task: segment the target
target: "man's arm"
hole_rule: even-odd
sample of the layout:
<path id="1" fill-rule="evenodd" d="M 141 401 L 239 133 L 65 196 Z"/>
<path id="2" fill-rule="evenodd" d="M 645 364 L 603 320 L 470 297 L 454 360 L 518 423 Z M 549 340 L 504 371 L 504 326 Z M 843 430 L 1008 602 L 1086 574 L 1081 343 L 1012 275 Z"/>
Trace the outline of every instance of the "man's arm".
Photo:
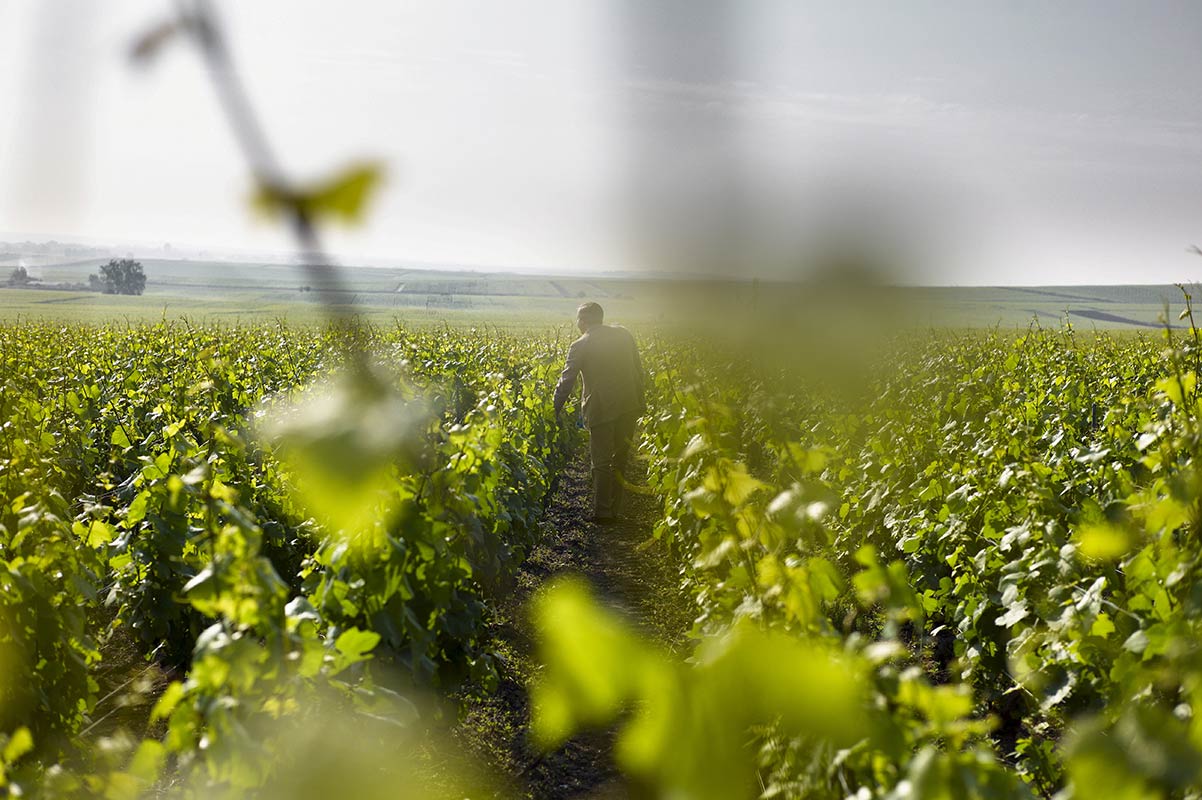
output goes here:
<path id="1" fill-rule="evenodd" d="M 575 386 L 577 377 L 581 371 L 580 364 L 580 352 L 577 341 L 571 345 L 568 352 L 566 363 L 555 389 L 554 396 L 554 410 L 557 415 L 561 412 Z"/>

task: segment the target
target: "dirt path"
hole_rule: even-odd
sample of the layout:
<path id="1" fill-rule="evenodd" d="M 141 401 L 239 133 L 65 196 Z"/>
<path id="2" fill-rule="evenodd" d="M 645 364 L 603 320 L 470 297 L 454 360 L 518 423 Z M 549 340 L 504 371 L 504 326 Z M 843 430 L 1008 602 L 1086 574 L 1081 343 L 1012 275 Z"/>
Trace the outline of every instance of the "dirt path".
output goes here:
<path id="1" fill-rule="evenodd" d="M 591 523 L 591 487 L 586 454 L 576 452 L 548 506 L 545 538 L 532 552 L 520 572 L 515 592 L 499 604 L 489 631 L 500 663 L 501 681 L 495 694 L 465 699 L 466 714 L 456 733 L 469 748 L 512 779 L 513 795 L 539 800 L 562 800 L 566 798 L 624 798 L 631 795 L 611 760 L 613 731 L 600 731 L 577 737 L 558 750 L 541 756 L 526 741 L 530 712 L 526 687 L 538 668 L 533 657 L 534 643 L 526 615 L 527 602 L 546 581 L 556 575 L 575 574 L 585 577 L 604 600 L 628 616 L 651 637 L 674 650 L 683 649 L 691 618 L 688 605 L 677 591 L 678 580 L 669 557 L 659 544 L 639 549 L 649 539 L 660 510 L 657 498 L 629 493 L 623 522 L 602 526 Z"/>

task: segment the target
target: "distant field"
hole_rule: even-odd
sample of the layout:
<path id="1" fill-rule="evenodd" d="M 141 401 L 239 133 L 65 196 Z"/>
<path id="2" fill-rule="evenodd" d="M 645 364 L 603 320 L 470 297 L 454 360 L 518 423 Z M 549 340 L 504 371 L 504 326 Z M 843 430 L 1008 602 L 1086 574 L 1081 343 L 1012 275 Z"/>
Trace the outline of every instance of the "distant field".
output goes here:
<path id="1" fill-rule="evenodd" d="M 387 268 L 345 268 L 348 291 L 333 296 L 336 301 L 375 321 L 490 323 L 505 327 L 555 324 L 570 320 L 576 305 L 587 299 L 601 302 L 614 319 L 647 323 L 683 314 L 721 316 L 733 307 L 754 312 L 760 308 L 784 314 L 803 307 L 810 292 L 803 285 L 665 278 L 550 276 Z M 124 297 L 85 292 L 0 288 L 0 319 L 33 318 L 70 320 L 137 319 L 184 316 L 206 320 L 249 320 L 280 317 L 299 322 L 320 319 L 320 292 L 306 289 L 302 270 L 287 265 L 143 259 L 148 280 L 144 296 Z M 1179 290 L 1172 286 L 1113 286 L 909 288 L 889 293 L 887 301 L 896 317 L 910 324 L 963 327 L 1024 327 L 1034 322 L 1055 327 L 1067 319 L 1080 328 L 1147 330 L 1162 327 L 1167 302 L 1173 323 L 1182 304 Z M 100 260 L 36 266 L 30 274 L 46 283 L 84 282 L 100 265 Z"/>
<path id="2" fill-rule="evenodd" d="M 320 286 L 306 290 L 303 270 L 289 265 L 211 263 L 143 259 L 148 281 L 144 296 L 120 297 L 81 292 L 0 288 L 0 318 L 11 319 L 19 315 L 68 319 L 176 316 L 186 315 L 203 318 L 317 317 L 320 312 Z M 586 297 L 619 309 L 643 293 L 644 283 L 637 280 L 600 280 L 571 277 L 543 277 L 506 274 L 375 268 L 348 268 L 343 271 L 350 291 L 333 296 L 338 303 L 355 307 L 356 312 L 375 319 L 495 319 L 498 323 L 564 319 Z M 84 282 L 103 263 L 98 260 L 39 267 L 30 274 L 46 283 Z"/>
<path id="3" fill-rule="evenodd" d="M 1141 285 L 1107 286 L 1091 286 L 929 288 L 920 290 L 934 317 L 948 324 L 972 326 L 1025 325 L 1036 319 L 1042 325 L 1057 325 L 1066 320 L 1081 328 L 1111 329 L 1116 328 L 1139 329 L 1164 328 L 1166 305 L 1169 310 L 1168 320 L 1177 325 L 1177 314 L 1182 307 L 1182 295 L 1177 287 L 1170 285 Z"/>

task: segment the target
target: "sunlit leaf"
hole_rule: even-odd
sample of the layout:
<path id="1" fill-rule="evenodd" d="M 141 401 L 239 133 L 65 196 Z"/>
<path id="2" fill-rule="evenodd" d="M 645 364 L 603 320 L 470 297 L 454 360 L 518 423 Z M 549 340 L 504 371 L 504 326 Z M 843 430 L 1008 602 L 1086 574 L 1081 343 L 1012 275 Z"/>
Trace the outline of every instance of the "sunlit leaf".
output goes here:
<path id="1" fill-rule="evenodd" d="M 364 163 L 349 167 L 328 180 L 295 191 L 260 183 L 253 200 L 254 207 L 261 212 L 272 215 L 300 213 L 310 219 L 334 218 L 348 224 L 358 223 L 363 219 L 370 198 L 383 179 L 383 168 L 377 163 Z"/>
<path id="2" fill-rule="evenodd" d="M 341 633 L 335 642 L 335 650 L 354 661 L 358 661 L 367 658 L 380 641 L 380 635 L 373 631 L 365 631 L 353 628 Z"/>
<path id="3" fill-rule="evenodd" d="M 11 734 L 3 750 L 3 761 L 7 764 L 12 764 L 33 749 L 34 743 L 32 735 L 27 727 L 22 726 Z"/>
<path id="4" fill-rule="evenodd" d="M 150 716 L 152 722 L 169 717 L 179 703 L 185 695 L 185 689 L 182 683 L 178 681 L 173 681 L 165 689 L 153 707 Z"/>
<path id="5" fill-rule="evenodd" d="M 1124 527 L 1104 522 L 1096 522 L 1083 525 L 1078 528 L 1074 537 L 1081 555 L 1088 559 L 1102 561 L 1112 561 L 1123 557 L 1135 546 L 1135 540 L 1131 533 Z"/>

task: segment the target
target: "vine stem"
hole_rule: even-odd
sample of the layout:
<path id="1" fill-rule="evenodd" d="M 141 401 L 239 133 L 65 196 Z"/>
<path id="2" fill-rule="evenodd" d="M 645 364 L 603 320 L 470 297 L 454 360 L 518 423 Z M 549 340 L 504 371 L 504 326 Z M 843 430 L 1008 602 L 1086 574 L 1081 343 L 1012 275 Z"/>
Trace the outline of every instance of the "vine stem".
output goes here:
<path id="1" fill-rule="evenodd" d="M 362 325 L 348 307 L 336 302 L 336 298 L 349 296 L 348 288 L 326 252 L 312 217 L 299 200 L 300 195 L 293 182 L 288 179 L 268 138 L 237 70 L 211 0 L 177 0 L 180 23 L 198 47 L 224 113 L 237 143 L 259 186 L 285 200 L 289 227 L 300 251 L 302 268 L 318 293 L 330 322 L 341 327 L 351 334 L 351 345 L 346 351 L 355 366 L 366 367 L 365 356 L 358 345 Z"/>

